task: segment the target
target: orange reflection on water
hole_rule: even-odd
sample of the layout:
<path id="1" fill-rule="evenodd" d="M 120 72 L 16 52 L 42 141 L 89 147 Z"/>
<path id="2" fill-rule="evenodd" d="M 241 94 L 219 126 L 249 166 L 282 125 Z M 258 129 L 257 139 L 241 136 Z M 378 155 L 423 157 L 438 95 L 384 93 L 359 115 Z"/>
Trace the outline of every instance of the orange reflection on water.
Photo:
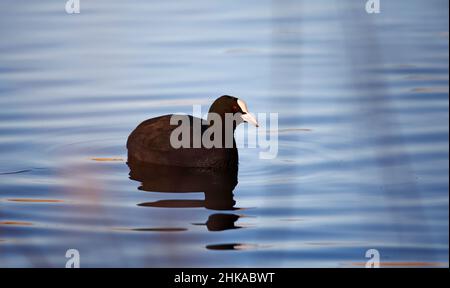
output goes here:
<path id="1" fill-rule="evenodd" d="M 17 202 L 34 203 L 59 203 L 64 202 L 63 200 L 49 199 L 39 199 L 21 198 L 17 198 L 13 199 L 7 199 L 7 201 L 13 202 Z"/>
<path id="2" fill-rule="evenodd" d="M 124 159 L 122 158 L 99 158 L 93 157 L 95 158 L 89 158 L 93 161 L 102 162 L 124 162 Z"/>
<path id="3" fill-rule="evenodd" d="M 34 224 L 30 222 L 16 221 L 0 221 L 0 225 L 4 225 L 19 226 L 31 226 Z"/>
<path id="4" fill-rule="evenodd" d="M 380 262 L 380 267 L 392 268 L 409 267 L 448 267 L 448 263 L 438 262 L 427 262 L 413 261 L 411 262 Z M 366 263 L 357 262 L 350 265 L 354 266 L 365 267 Z"/>

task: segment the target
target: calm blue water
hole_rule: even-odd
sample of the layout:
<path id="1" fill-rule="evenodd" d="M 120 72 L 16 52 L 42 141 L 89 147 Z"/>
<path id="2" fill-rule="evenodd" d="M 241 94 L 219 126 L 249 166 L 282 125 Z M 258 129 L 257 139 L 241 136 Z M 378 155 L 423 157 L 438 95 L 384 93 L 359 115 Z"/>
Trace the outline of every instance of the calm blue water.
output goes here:
<path id="1" fill-rule="evenodd" d="M 448 266 L 449 220 L 449 1 L 382 1 L 381 15 L 367 15 L 364 1 L 147 1 L 81 0 L 81 15 L 67 15 L 64 9 L 65 1 L 30 1 L 4 0 L 0 3 L 0 213 L 0 267 L 64 267 L 66 249 L 79 249 L 82 267 L 183 267 L 187 266 L 228 267 L 362 267 L 366 249 L 378 249 L 384 266 Z M 178 112 L 192 113 L 192 104 L 202 104 L 205 113 L 213 99 L 223 94 L 235 95 L 246 100 L 251 111 L 279 113 L 279 156 L 271 160 L 258 159 L 258 149 L 240 149 L 239 182 L 234 191 L 235 210 L 217 211 L 203 207 L 181 207 L 137 206 L 142 203 L 166 200 L 203 200 L 203 193 L 161 193 L 139 190 L 140 183 L 129 179 L 125 143 L 130 132 L 143 120 L 163 114 Z M 231 221 L 216 232 L 208 226 L 215 218 Z"/>

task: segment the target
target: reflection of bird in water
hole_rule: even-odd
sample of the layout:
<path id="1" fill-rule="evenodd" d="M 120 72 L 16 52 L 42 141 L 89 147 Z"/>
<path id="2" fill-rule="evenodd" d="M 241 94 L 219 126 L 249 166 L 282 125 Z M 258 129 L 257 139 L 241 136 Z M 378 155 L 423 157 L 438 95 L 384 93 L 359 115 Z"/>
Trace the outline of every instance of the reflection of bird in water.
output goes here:
<path id="1" fill-rule="evenodd" d="M 240 217 L 240 216 L 233 214 L 227 214 L 217 213 L 219 214 L 214 214 L 210 215 L 206 223 L 204 224 L 206 225 L 208 230 L 211 231 L 220 231 L 228 229 L 237 229 L 242 227 L 236 226 L 235 227 L 235 223 Z"/>
<path id="2" fill-rule="evenodd" d="M 128 158 L 141 162 L 172 166 L 186 167 L 209 168 L 217 170 L 226 170 L 238 164 L 238 153 L 234 139 L 234 131 L 237 125 L 243 122 L 249 122 L 258 127 L 256 119 L 249 113 L 245 102 L 233 96 L 224 95 L 216 99 L 209 109 L 207 124 L 202 123 L 203 119 L 191 116 L 173 115 L 167 115 L 149 119 L 141 123 L 130 135 L 127 142 Z M 174 141 L 179 141 L 187 145 L 178 148 L 174 148 Z M 236 116 L 232 124 L 225 121 L 226 116 Z M 211 142 L 212 147 L 203 144 L 203 137 Z M 178 124 L 185 119 L 186 126 Z M 220 128 L 217 133 L 213 132 L 216 127 Z M 171 125 L 171 120 L 175 120 L 176 125 Z M 174 133 L 176 138 L 171 139 Z M 185 139 L 176 139 L 180 136 Z M 183 132 L 177 134 L 178 130 Z"/>
<path id="3" fill-rule="evenodd" d="M 219 171 L 202 168 L 193 168 L 166 166 L 144 163 L 129 159 L 128 164 L 130 171 L 130 179 L 141 182 L 141 186 L 137 189 L 145 191 L 169 193 L 182 193 L 203 192 L 205 196 L 204 200 L 162 200 L 154 202 L 140 203 L 139 206 L 152 207 L 177 208 L 185 208 L 204 207 L 208 209 L 219 210 L 236 210 L 233 195 L 233 191 L 238 182 L 237 178 L 238 172 L 238 167 L 237 163 L 232 167 L 224 171 Z M 233 214 L 218 213 L 210 215 L 206 225 L 209 231 L 217 231 L 240 228 L 233 224 L 238 220 L 240 216 Z"/>

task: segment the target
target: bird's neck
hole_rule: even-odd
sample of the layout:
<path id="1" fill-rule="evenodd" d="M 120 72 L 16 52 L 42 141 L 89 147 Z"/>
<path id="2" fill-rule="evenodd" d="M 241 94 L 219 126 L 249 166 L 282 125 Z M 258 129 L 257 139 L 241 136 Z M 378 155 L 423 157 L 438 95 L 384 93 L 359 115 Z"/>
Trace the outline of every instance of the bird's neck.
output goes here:
<path id="1" fill-rule="evenodd" d="M 220 133 L 221 135 L 223 147 L 225 147 L 226 141 L 226 137 L 232 137 L 233 147 L 236 147 L 234 136 L 234 133 L 237 126 L 235 121 L 226 121 L 225 117 L 225 113 L 220 113 L 214 112 L 214 114 L 210 112 L 209 111 L 207 119 L 207 123 L 208 129 L 217 129 L 215 133 Z M 219 122 L 221 123 L 216 123 Z M 225 123 L 228 122 L 230 123 Z M 214 126 L 217 125 L 219 126 Z"/>
<path id="2" fill-rule="evenodd" d="M 223 132 L 225 132 L 227 128 L 228 129 L 232 129 L 233 134 L 235 130 L 237 126 L 237 125 L 236 121 L 229 120 L 227 121 L 231 123 L 226 123 L 226 120 L 225 113 L 208 111 L 207 122 L 209 127 L 210 127 L 214 125 L 220 125 Z M 220 121 L 220 123 L 215 123 L 216 121 Z"/>

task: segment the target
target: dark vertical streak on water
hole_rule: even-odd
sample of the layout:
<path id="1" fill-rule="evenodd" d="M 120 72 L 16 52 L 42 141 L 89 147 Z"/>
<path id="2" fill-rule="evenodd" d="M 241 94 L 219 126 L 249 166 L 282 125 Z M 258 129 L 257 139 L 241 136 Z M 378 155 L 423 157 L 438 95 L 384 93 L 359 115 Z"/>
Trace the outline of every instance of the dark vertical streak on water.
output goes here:
<path id="1" fill-rule="evenodd" d="M 376 162 L 380 175 L 380 185 L 391 220 L 391 224 L 397 235 L 397 244 L 408 243 L 407 229 L 403 224 L 401 211 L 391 204 L 395 202 L 397 194 L 407 192 L 409 198 L 421 202 L 421 196 L 416 185 L 416 180 L 412 170 L 410 158 L 406 150 L 406 146 L 400 131 L 393 129 L 398 117 L 390 112 L 392 107 L 388 94 L 389 94 L 384 77 L 375 73 L 363 74 L 362 70 L 368 67 L 385 67 L 388 63 L 384 59 L 380 48 L 382 44 L 379 35 L 385 32 L 375 25 L 377 14 L 368 15 L 359 9 L 347 2 L 343 11 L 342 19 L 346 19 L 342 23 L 346 48 L 350 70 L 349 80 L 351 79 L 353 88 L 359 96 L 358 105 L 354 112 L 360 120 L 359 129 L 372 136 Z M 420 229 L 427 242 L 431 242 L 428 227 L 428 220 L 422 209 L 423 204 L 419 206 L 416 213 L 423 222 Z M 387 165 L 385 158 L 389 149 L 385 144 L 395 137 L 399 140 L 397 145 L 400 149 Z M 398 187 L 393 187 L 392 181 L 401 179 L 402 184 Z M 367 89 L 367 81 L 374 84 Z"/>
<path id="2" fill-rule="evenodd" d="M 274 105 L 278 101 L 279 91 L 283 86 L 283 80 L 288 79 L 295 80 L 294 90 L 298 97 L 289 97 L 289 107 L 296 107 L 300 111 L 302 96 L 301 94 L 302 80 L 301 76 L 302 68 L 300 64 L 302 59 L 302 32 L 302 15 L 298 14 L 293 18 L 287 17 L 288 21 L 280 21 L 280 19 L 284 19 L 291 6 L 302 11 L 302 1 L 291 0 L 279 2 L 281 1 L 271 0 L 271 38 L 270 81 L 270 100 Z M 284 47 L 286 48 L 288 41 L 282 38 L 287 37 L 284 33 L 286 26 L 294 30 L 294 36 L 288 36 L 295 39 L 290 39 L 298 48 L 292 58 L 295 66 L 292 70 L 292 64 L 287 64 L 282 56 Z M 290 205 L 284 208 L 285 217 L 292 217 L 296 214 L 294 202 L 301 201 L 301 196 L 302 186 L 298 184 L 293 186 L 294 188 L 287 191 L 286 197 L 293 199 Z M 292 237 L 293 231 L 289 228 L 280 233 L 280 237 L 288 239 Z M 288 252 L 280 251 L 279 256 L 280 266 L 284 266 L 286 258 Z M 296 159 L 301 157 L 299 149 L 294 148 L 290 155 Z M 298 175 L 302 174 L 301 167 L 293 167 L 290 172 Z M 266 168 L 269 175 L 276 173 L 276 167 L 270 165 Z M 299 127 L 302 125 L 298 117 L 295 122 L 290 123 Z M 265 191 L 266 197 L 274 192 L 272 187 Z M 265 182 L 270 188 L 270 180 Z M 283 118 L 282 114 L 278 116 Z"/>

